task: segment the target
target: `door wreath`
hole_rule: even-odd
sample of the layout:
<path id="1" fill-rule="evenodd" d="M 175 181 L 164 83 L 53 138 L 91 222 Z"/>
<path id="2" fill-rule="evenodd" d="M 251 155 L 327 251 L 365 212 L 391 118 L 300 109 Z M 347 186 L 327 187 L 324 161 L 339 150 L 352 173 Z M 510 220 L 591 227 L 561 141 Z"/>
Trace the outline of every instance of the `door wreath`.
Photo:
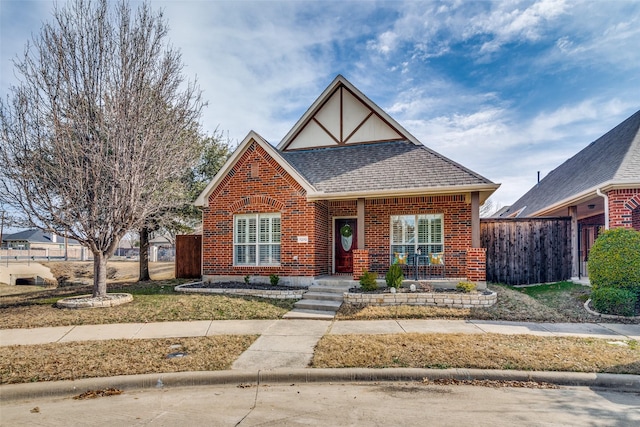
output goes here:
<path id="1" fill-rule="evenodd" d="M 352 227 L 348 224 L 344 224 L 340 229 L 341 240 L 341 244 L 343 248 L 345 251 L 349 251 L 351 249 L 353 237 L 353 231 Z"/>

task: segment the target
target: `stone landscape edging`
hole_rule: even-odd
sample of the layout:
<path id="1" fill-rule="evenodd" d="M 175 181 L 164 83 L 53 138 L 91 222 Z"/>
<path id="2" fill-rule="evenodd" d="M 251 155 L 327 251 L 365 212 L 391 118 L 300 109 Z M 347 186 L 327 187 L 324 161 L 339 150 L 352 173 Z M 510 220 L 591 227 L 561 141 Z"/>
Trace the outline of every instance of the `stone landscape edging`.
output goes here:
<path id="1" fill-rule="evenodd" d="M 391 293 L 358 293 L 346 292 L 343 294 L 345 303 L 354 304 L 361 304 L 387 306 L 400 305 L 410 305 L 433 306 L 456 308 L 466 308 L 489 307 L 496 303 L 497 299 L 497 293 L 493 291 L 478 293 L 458 293 L 436 292 L 413 292 Z"/>
<path id="2" fill-rule="evenodd" d="M 600 313 L 590 308 L 589 305 L 591 303 L 591 299 L 588 299 L 584 304 L 584 308 L 589 314 L 604 318 L 611 319 L 640 319 L 640 316 L 625 316 L 606 314 Z"/>

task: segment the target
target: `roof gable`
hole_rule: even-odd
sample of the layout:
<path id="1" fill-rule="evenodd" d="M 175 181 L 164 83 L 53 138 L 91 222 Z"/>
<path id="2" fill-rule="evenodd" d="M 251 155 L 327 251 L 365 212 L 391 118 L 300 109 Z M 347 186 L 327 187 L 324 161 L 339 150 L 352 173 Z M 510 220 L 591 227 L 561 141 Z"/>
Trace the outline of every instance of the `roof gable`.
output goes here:
<path id="1" fill-rule="evenodd" d="M 612 185 L 621 184 L 640 185 L 640 110 L 596 140 L 552 171 L 518 200 L 505 212 L 502 216 L 534 216 L 549 209 L 594 192 L 596 188 Z"/>
<path id="2" fill-rule="evenodd" d="M 283 158 L 279 152 L 258 134 L 251 130 L 249 133 L 227 161 L 214 177 L 211 181 L 198 197 L 194 203 L 197 206 L 208 206 L 209 196 L 214 192 L 217 187 L 223 183 L 232 170 L 235 165 L 246 151 L 249 150 L 253 143 L 257 144 L 261 147 L 297 182 L 298 182 L 307 193 L 315 192 L 315 188 L 294 168 Z"/>
<path id="3" fill-rule="evenodd" d="M 357 144 L 404 140 L 420 145 L 419 141 L 342 76 L 338 75 L 334 80 L 316 100 L 279 144 L 277 148 L 282 151 L 326 147 L 333 147 Z"/>

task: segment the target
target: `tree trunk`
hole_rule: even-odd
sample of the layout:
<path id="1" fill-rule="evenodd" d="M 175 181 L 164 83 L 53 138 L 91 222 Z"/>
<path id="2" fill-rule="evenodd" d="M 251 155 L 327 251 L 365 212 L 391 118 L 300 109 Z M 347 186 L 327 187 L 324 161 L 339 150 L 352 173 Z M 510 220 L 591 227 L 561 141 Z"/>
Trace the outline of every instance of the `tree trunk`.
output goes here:
<path id="1" fill-rule="evenodd" d="M 139 230 L 140 243 L 139 264 L 139 281 L 150 281 L 149 266 L 149 231 L 148 227 L 144 226 Z"/>
<path id="2" fill-rule="evenodd" d="M 101 252 L 94 252 L 94 278 L 93 293 L 93 297 L 101 297 L 106 296 L 107 292 L 106 274 L 107 268 L 107 257 Z"/>

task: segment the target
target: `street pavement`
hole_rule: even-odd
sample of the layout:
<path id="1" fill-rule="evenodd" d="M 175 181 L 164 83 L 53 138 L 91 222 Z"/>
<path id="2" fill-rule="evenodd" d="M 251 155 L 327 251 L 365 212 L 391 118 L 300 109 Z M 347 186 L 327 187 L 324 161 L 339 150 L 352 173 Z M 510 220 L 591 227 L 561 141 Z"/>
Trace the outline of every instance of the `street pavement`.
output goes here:
<path id="1" fill-rule="evenodd" d="M 0 408 L 0 424 L 8 426 L 329 426 L 510 426 L 640 426 L 640 401 L 638 394 L 583 387 L 562 387 L 557 389 L 502 388 L 439 385 L 402 381 L 402 382 L 246 384 L 128 390 L 120 395 L 84 400 L 75 400 L 67 396 L 47 396 L 3 402 Z"/>

